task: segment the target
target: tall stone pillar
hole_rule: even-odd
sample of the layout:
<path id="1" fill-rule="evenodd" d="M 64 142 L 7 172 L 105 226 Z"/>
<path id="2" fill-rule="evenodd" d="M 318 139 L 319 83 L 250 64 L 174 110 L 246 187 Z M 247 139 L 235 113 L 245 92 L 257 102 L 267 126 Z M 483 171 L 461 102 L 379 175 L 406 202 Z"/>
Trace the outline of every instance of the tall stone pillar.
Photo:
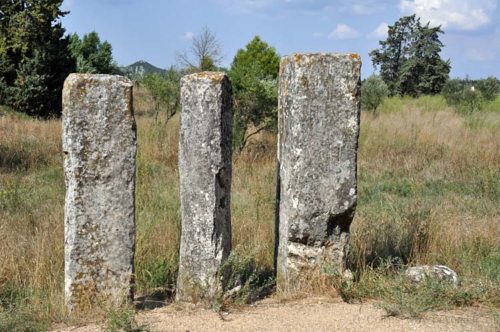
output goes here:
<path id="1" fill-rule="evenodd" d="M 177 286 L 177 299 L 183 301 L 197 301 L 203 299 L 210 299 L 217 295 L 223 285 L 222 277 L 219 272 L 222 263 L 229 255 L 231 248 L 231 224 L 230 205 L 232 146 L 232 94 L 231 83 L 225 74 L 216 72 L 203 72 L 183 77 L 181 84 L 181 96 L 182 110 L 181 114 L 179 164 L 182 225 L 179 270 Z"/>
<path id="2" fill-rule="evenodd" d="M 330 271 L 343 272 L 348 249 L 349 229 L 355 210 L 357 198 L 357 156 L 360 114 L 360 72 L 361 62 L 358 54 L 293 54 L 282 59 L 280 71 L 278 154 L 278 224 L 277 281 L 278 289 L 285 291 L 295 290 L 303 279 L 309 277 L 312 272 L 326 268 Z"/>
<path id="3" fill-rule="evenodd" d="M 62 134 L 66 191 L 64 217 L 65 225 L 65 292 L 66 302 L 70 311 L 85 309 L 94 305 L 119 305 L 132 296 L 131 286 L 134 271 L 133 267 L 135 232 L 135 205 L 134 201 L 135 183 L 136 133 L 132 101 L 132 82 L 125 77 L 106 75 L 72 74 L 64 82 Z"/>

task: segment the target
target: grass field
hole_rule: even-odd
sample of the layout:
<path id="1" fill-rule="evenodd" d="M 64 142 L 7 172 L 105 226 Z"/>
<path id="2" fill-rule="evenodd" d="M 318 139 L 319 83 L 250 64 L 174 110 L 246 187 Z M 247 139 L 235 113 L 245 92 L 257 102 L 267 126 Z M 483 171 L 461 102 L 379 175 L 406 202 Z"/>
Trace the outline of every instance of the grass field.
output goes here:
<path id="1" fill-rule="evenodd" d="M 359 156 L 359 203 L 352 229 L 349 263 L 357 278 L 352 285 L 333 279 L 308 291 L 327 293 L 335 291 L 348 301 L 375 299 L 391 314 L 414 316 L 425 310 L 467 305 L 486 305 L 497 311 L 500 306 L 500 101 L 491 102 L 481 113 L 465 116 L 457 114 L 439 97 L 422 97 L 418 99 L 391 98 L 385 101 L 377 116 L 363 112 Z M 55 322 L 67 321 L 63 300 L 63 218 L 64 190 L 60 120 L 38 121 L 0 109 L 0 331 L 31 331 L 43 329 Z M 161 120 L 157 123 L 148 111 L 147 96 L 140 89 L 135 97 L 138 128 L 137 190 L 137 239 L 136 268 L 138 293 L 168 292 L 175 283 L 180 230 L 180 211 L 177 160 L 178 138 L 178 117 L 173 118 L 166 126 Z M 246 302 L 254 289 L 266 286 L 273 263 L 275 176 L 275 140 L 272 134 L 262 134 L 241 155 L 235 155 L 233 163 L 232 212 L 234 256 L 232 261 L 237 271 L 248 273 L 246 291 L 239 300 Z M 431 283 L 418 287 L 409 286 L 401 277 L 401 266 L 412 263 L 445 264 L 457 271 L 463 282 L 458 289 Z"/>

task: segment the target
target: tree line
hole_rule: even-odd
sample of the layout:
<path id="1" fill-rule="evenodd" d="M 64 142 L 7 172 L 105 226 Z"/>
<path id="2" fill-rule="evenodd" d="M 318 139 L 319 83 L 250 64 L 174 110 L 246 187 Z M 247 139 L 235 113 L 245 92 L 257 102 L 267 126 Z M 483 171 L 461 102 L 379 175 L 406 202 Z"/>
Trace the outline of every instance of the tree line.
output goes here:
<path id="1" fill-rule="evenodd" d="M 66 35 L 60 19 L 69 13 L 60 10 L 62 0 L 3 0 L 0 5 L 0 104 L 8 105 L 17 111 L 40 117 L 58 116 L 61 112 L 61 95 L 63 82 L 70 72 L 121 74 L 113 59 L 111 43 L 101 40 L 96 32 L 91 32 L 81 37 L 76 34 Z M 218 70 L 227 72 L 233 84 L 234 100 L 234 146 L 241 149 L 252 135 L 262 130 L 275 130 L 277 121 L 278 77 L 280 57 L 274 48 L 257 36 L 236 53 L 229 68 L 221 68 L 221 43 L 210 29 L 205 28 L 194 37 L 190 49 L 177 53 L 179 67 L 172 66 L 163 74 L 149 74 L 138 83 L 148 88 L 153 99 L 156 117 L 162 112 L 167 114 L 167 121 L 179 111 L 179 85 L 182 76 L 193 72 Z M 476 85 L 479 93 L 475 93 L 473 83 L 449 79 L 451 64 L 449 60 L 443 60 L 440 55 L 443 45 L 439 38 L 444 33 L 440 28 L 422 24 L 419 18 L 414 15 L 402 17 L 389 28 L 387 38 L 379 42 L 379 47 L 370 53 L 373 64 L 380 74 L 368 78 L 362 84 L 362 104 L 364 109 L 376 109 L 387 96 L 399 95 L 416 97 L 423 94 L 437 94 L 443 92 L 450 104 L 463 104 L 468 102 L 480 105 L 476 100 L 497 97 L 500 85 L 495 77 Z"/>
<path id="2" fill-rule="evenodd" d="M 77 34 L 66 35 L 60 19 L 69 13 L 60 10 L 63 0 L 3 0 L 0 4 L 0 104 L 10 105 L 14 110 L 36 116 L 46 117 L 57 116 L 61 113 L 61 95 L 63 82 L 69 73 L 74 72 L 103 73 L 117 73 L 117 67 L 113 62 L 111 45 L 106 42 L 101 42 L 96 32 L 92 32 L 80 38 Z"/>
<path id="3" fill-rule="evenodd" d="M 179 94 L 181 77 L 187 74 L 210 70 L 217 70 L 226 72 L 232 82 L 234 102 L 233 107 L 233 145 L 240 150 L 244 147 L 251 136 L 263 130 L 276 130 L 277 120 L 278 77 L 280 57 L 274 48 L 262 40 L 259 36 L 255 36 L 243 49 L 238 50 L 232 61 L 230 68 L 221 68 L 220 43 L 214 33 L 209 28 L 204 28 L 200 34 L 194 36 L 191 47 L 188 51 L 180 52 L 177 57 L 182 69 L 170 67 L 165 74 L 155 73 L 146 76 L 139 82 L 148 88 L 154 101 L 155 118 L 161 112 L 166 114 L 167 121 L 178 112 L 180 107 Z"/>
<path id="4" fill-rule="evenodd" d="M 481 109 L 485 101 L 490 101 L 496 98 L 500 92 L 500 82 L 494 77 L 476 81 L 456 79 L 448 79 L 451 68 L 450 60 L 443 60 L 440 55 L 443 45 L 439 38 L 443 32 L 440 27 L 430 27 L 428 23 L 423 25 L 418 17 L 413 15 L 400 18 L 394 25 L 388 27 L 388 38 L 379 42 L 379 48 L 374 50 L 370 53 L 374 67 L 379 70 L 379 75 L 372 75 L 363 82 L 362 89 L 362 108 L 367 110 L 376 111 L 386 97 L 396 95 L 417 97 L 421 95 L 432 95 L 441 93 L 448 104 L 463 113 L 469 113 Z"/>

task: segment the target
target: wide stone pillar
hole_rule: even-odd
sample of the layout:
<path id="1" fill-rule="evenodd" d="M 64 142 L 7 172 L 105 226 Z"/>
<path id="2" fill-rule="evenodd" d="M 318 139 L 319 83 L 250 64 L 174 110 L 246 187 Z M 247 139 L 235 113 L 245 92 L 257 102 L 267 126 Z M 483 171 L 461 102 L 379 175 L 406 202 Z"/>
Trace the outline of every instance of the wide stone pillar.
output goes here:
<path id="1" fill-rule="evenodd" d="M 64 82 L 63 99 L 62 139 L 63 143 L 66 191 L 64 217 L 65 227 L 65 292 L 66 302 L 70 311 L 86 309 L 94 305 L 120 305 L 132 296 L 132 290 L 135 231 L 135 205 L 134 201 L 135 183 L 136 131 L 132 101 L 132 82 L 125 77 L 106 75 L 72 74 Z"/>
<path id="2" fill-rule="evenodd" d="M 360 74 L 361 60 L 357 54 L 294 54 L 281 59 L 279 91 L 278 175 L 278 214 L 277 285 L 281 291 L 292 291 L 301 286 L 301 282 L 319 271 L 343 272 L 348 251 L 349 229 L 355 210 L 357 198 L 357 156 L 360 115 Z"/>
<path id="3" fill-rule="evenodd" d="M 231 223 L 230 206 L 232 143 L 232 94 L 231 83 L 225 74 L 217 72 L 203 72 L 183 77 L 181 84 L 181 102 L 182 106 L 180 130 L 179 155 L 180 189 L 182 224 L 177 292 L 177 300 L 186 301 L 195 301 L 214 298 L 222 289 L 223 285 L 222 275 L 219 274 L 221 265 L 231 251 Z"/>

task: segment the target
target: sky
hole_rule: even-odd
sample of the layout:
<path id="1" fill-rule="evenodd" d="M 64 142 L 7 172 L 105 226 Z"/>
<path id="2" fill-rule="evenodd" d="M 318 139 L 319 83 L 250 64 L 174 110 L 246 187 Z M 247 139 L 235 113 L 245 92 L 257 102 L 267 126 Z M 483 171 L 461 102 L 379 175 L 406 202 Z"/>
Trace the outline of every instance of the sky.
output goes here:
<path id="1" fill-rule="evenodd" d="M 445 33 L 440 38 L 445 45 L 441 54 L 443 58 L 451 61 L 451 77 L 463 77 L 467 75 L 472 79 L 493 76 L 500 78 L 500 9 L 499 0 L 291 0 L 64 0 L 63 9 L 71 12 L 61 20 L 68 33 L 76 32 L 80 35 L 96 30 L 102 39 L 112 43 L 115 60 L 121 65 L 128 65 L 139 60 L 145 60 L 158 67 L 163 68 L 178 64 L 176 53 L 189 49 L 193 39 L 205 26 L 213 31 L 221 43 L 224 58 L 221 65 L 229 67 L 237 50 L 243 48 L 256 35 L 275 48 L 281 56 L 297 52 L 350 52 L 360 54 L 363 61 L 362 76 L 366 77 L 374 71 L 369 55 L 370 51 L 378 47 L 378 41 L 387 38 L 387 26 L 392 25 L 402 16 L 415 14 L 432 26 L 441 25 Z"/>

